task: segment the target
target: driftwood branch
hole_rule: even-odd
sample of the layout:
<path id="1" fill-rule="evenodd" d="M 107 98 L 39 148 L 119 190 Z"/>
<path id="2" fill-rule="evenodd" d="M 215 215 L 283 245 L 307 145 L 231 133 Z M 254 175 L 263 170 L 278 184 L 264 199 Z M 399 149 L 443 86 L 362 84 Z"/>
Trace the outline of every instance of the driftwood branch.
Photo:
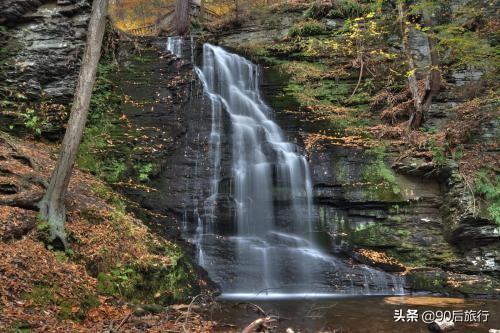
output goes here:
<path id="1" fill-rule="evenodd" d="M 183 329 L 186 333 L 187 332 L 186 328 L 187 322 L 188 324 L 188 319 L 190 315 L 192 308 L 193 304 L 195 304 L 196 300 L 202 296 L 204 295 L 202 294 L 198 294 L 200 295 L 195 296 L 190 303 L 188 307 L 187 312 L 185 316 L 185 320 L 183 325 Z"/>
<path id="2" fill-rule="evenodd" d="M 272 317 L 262 317 L 264 318 L 259 318 L 255 320 L 247 326 L 240 332 L 243 333 L 251 333 L 261 331 L 266 329 L 269 328 L 270 324 L 271 324 L 276 321 L 276 319 Z"/>
<path id="3" fill-rule="evenodd" d="M 352 98 L 356 93 L 360 85 L 364 72 L 364 64 L 363 57 L 361 56 L 359 57 L 360 63 L 360 72 L 359 77 L 357 83 L 357 84 L 351 95 L 348 99 L 348 100 L 352 99 Z"/>

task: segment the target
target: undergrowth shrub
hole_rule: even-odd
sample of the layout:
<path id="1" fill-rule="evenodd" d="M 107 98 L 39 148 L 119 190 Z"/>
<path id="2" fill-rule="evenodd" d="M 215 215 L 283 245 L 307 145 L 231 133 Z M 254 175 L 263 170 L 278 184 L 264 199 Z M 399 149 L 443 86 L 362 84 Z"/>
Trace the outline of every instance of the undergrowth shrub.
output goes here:
<path id="1" fill-rule="evenodd" d="M 486 171 L 481 171 L 476 174 L 475 185 L 475 190 L 479 195 L 483 197 L 486 203 L 486 209 L 489 216 L 491 218 L 496 222 L 496 224 L 500 225 L 500 192 L 499 177 L 495 176 L 493 180 L 491 180 Z"/>
<path id="2" fill-rule="evenodd" d="M 314 20 L 307 20 L 298 23 L 294 25 L 289 29 L 288 33 L 290 37 L 298 37 L 298 36 L 302 37 L 320 35 L 325 33 L 325 26 L 321 22 Z"/>
<path id="3" fill-rule="evenodd" d="M 352 18 L 359 17 L 366 14 L 370 11 L 370 7 L 352 0 L 336 0 L 333 4 L 332 8 L 327 15 L 328 18 Z"/>

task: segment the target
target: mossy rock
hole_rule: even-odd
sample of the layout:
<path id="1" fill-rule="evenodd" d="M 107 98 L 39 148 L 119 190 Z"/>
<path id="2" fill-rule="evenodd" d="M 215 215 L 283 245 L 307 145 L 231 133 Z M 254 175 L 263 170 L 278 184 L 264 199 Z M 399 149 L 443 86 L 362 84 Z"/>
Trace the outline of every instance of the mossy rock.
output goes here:
<path id="1" fill-rule="evenodd" d="M 369 150 L 365 153 L 368 160 L 372 160 L 364 169 L 362 175 L 363 181 L 367 183 L 366 190 L 366 199 L 371 200 L 376 200 L 392 202 L 399 202 L 403 201 L 403 196 L 401 192 L 401 188 L 397 181 L 394 171 L 390 168 L 389 168 L 384 160 L 385 154 L 385 147 L 377 147 Z"/>
<path id="2" fill-rule="evenodd" d="M 406 282 L 410 285 L 411 289 L 418 291 L 426 291 L 443 294 L 449 292 L 449 290 L 446 285 L 446 280 L 444 272 L 437 270 L 432 270 L 430 271 L 412 271 L 406 275 Z"/>

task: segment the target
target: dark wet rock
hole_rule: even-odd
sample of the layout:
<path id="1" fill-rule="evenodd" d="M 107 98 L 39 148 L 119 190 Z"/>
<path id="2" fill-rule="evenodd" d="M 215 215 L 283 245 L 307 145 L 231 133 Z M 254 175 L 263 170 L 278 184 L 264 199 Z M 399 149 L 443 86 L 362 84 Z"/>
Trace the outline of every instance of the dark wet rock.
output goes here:
<path id="1" fill-rule="evenodd" d="M 61 130 L 62 124 L 61 120 L 66 116 L 57 105 L 68 105 L 72 100 L 81 59 L 85 43 L 87 26 L 91 11 L 90 0 L 72 0 L 52 2 L 41 0 L 9 0 L 0 5 L 0 26 L 5 25 L 0 31 L 3 42 L 1 47 L 9 52 L 2 52 L 0 63 L 0 95 L 15 102 L 29 102 L 42 103 L 46 104 L 44 118 L 49 119 L 60 119 L 52 130 Z"/>
<path id="2" fill-rule="evenodd" d="M 500 227 L 489 216 L 485 216 L 480 207 L 476 205 L 476 201 L 474 197 L 466 186 L 458 172 L 457 168 L 453 167 L 448 178 L 446 178 L 444 184 L 447 189 L 444 199 L 445 222 L 448 236 L 450 241 L 464 253 L 464 258 L 460 264 L 458 269 L 465 272 L 489 272 L 498 274 L 500 268 L 498 264 L 498 250 L 500 242 Z"/>
<path id="3" fill-rule="evenodd" d="M 394 173 L 393 183 L 389 186 L 383 182 L 381 187 L 368 185 L 366 179 L 367 169 L 371 167 L 373 158 L 356 149 L 337 146 L 325 146 L 310 153 L 311 170 L 315 184 L 315 201 L 319 204 L 318 211 L 321 229 L 332 237 L 334 249 L 369 265 L 379 265 L 355 254 L 362 247 L 382 252 L 400 261 L 404 266 L 433 265 L 451 267 L 459 260 L 459 256 L 445 238 L 441 209 L 443 202 L 442 191 L 434 176 L 443 173 L 430 164 L 415 161 L 410 164 L 401 163 L 396 166 L 396 171 L 407 170 L 402 174 Z M 402 267 L 388 266 L 379 268 L 400 271 Z M 425 177 L 422 175 L 431 173 Z"/>
<path id="4" fill-rule="evenodd" d="M 49 0 L 5 0 L 0 6 L 0 24 L 13 25 L 19 20 L 26 14 L 31 11 L 36 11 L 37 8 Z"/>
<path id="5" fill-rule="evenodd" d="M 423 178 L 436 180 L 439 182 L 443 182 L 448 180 L 451 176 L 453 172 L 457 169 L 457 165 L 450 161 L 447 165 L 437 166 L 432 162 L 417 158 L 407 158 L 392 164 L 392 168 L 397 172 L 404 175 Z"/>
<path id="6" fill-rule="evenodd" d="M 234 234 L 235 228 L 234 221 L 236 217 L 237 208 L 234 198 L 226 193 L 220 193 L 216 198 L 212 198 L 215 200 L 216 204 L 213 218 L 217 218 L 217 229 L 218 233 L 223 234 Z M 206 203 L 210 204 L 209 202 Z"/>
<path id="7" fill-rule="evenodd" d="M 475 224 L 470 224 L 461 222 L 459 226 L 455 228 L 452 232 L 451 238 L 452 242 L 459 244 L 462 243 L 468 243 L 469 246 L 473 244 L 477 246 L 485 245 L 500 242 L 500 229 L 497 225 L 493 225 L 489 224 L 490 220 L 482 220 L 471 216 L 469 217 Z M 482 222 L 480 221 L 484 221 L 488 223 L 478 225 L 477 222 Z"/>

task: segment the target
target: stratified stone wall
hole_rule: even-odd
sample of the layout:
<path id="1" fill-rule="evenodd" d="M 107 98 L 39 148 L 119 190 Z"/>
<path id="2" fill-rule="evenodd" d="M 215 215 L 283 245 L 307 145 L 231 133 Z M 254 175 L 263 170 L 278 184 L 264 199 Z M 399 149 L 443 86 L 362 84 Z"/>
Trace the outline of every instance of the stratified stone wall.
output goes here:
<path id="1" fill-rule="evenodd" d="M 0 94 L 5 98 L 21 98 L 36 102 L 44 102 L 56 104 L 69 104 L 72 99 L 86 38 L 87 25 L 90 17 L 91 5 L 89 0 L 60 0 L 56 1 L 36 0 L 8 0 L 0 6 L 0 45 L 2 52 L 0 52 Z"/>

